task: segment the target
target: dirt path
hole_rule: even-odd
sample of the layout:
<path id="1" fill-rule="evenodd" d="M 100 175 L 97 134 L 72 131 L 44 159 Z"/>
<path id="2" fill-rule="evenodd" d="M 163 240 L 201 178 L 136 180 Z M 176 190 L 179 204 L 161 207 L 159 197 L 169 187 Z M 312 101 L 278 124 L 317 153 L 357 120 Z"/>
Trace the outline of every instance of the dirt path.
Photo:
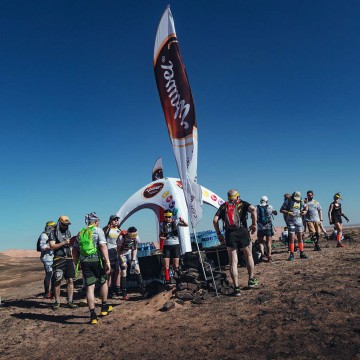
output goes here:
<path id="1" fill-rule="evenodd" d="M 34 270 L 32 261 L 23 266 L 22 277 L 18 279 L 20 286 L 6 287 L 4 280 L 0 280 L 0 293 L 4 304 L 0 309 L 0 324 L 1 328 L 0 347 L 3 359 L 38 359 L 46 357 L 50 359 L 85 359 L 90 358 L 115 359 L 255 359 L 360 359 L 360 239 L 358 230 L 345 249 L 336 249 L 334 241 L 323 241 L 323 251 L 313 253 L 311 244 L 305 246 L 310 259 L 287 262 L 286 248 L 280 246 L 276 247 L 273 264 L 263 263 L 255 267 L 260 283 L 259 288 L 252 290 L 242 290 L 242 296 L 238 298 L 226 296 L 213 297 L 198 305 L 185 303 L 168 312 L 158 311 L 171 296 L 170 292 L 163 293 L 149 300 L 143 300 L 134 293 L 129 301 L 109 300 L 114 306 L 114 312 L 99 321 L 97 326 L 88 325 L 89 310 L 84 307 L 74 310 L 63 308 L 54 313 L 49 307 L 51 302 L 41 298 L 42 280 L 24 284 L 24 280 L 42 277 L 41 266 Z M 14 268 L 1 267 L 1 279 L 14 275 Z M 241 284 L 246 285 L 246 269 L 240 268 Z"/>

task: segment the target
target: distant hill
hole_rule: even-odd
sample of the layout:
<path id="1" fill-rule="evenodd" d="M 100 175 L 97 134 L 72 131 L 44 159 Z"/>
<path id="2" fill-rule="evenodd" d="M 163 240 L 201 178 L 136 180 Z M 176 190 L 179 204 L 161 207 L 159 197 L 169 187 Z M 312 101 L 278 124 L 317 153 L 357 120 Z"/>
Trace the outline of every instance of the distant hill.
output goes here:
<path id="1" fill-rule="evenodd" d="M 40 253 L 35 250 L 29 250 L 15 249 L 11 249 L 9 250 L 8 250 L 0 252 L 0 254 L 11 257 L 18 258 L 28 258 L 32 257 L 32 258 L 36 257 L 40 257 Z"/>

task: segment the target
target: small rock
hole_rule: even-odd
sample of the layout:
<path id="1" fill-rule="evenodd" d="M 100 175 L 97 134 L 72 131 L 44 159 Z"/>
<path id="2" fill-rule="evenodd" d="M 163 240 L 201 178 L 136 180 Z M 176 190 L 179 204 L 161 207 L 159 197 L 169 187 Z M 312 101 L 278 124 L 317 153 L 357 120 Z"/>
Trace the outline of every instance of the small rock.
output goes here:
<path id="1" fill-rule="evenodd" d="M 168 311 L 174 308 L 175 308 L 175 302 L 167 302 L 163 305 L 162 310 L 164 311 Z"/>

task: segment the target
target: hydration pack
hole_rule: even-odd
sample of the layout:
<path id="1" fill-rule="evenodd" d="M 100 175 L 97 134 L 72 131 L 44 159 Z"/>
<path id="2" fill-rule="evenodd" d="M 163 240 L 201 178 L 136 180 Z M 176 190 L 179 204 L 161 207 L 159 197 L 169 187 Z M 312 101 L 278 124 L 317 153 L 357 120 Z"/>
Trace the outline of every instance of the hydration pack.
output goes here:
<path id="1" fill-rule="evenodd" d="M 91 225 L 81 230 L 78 236 L 78 240 L 79 250 L 80 254 L 85 257 L 93 255 L 97 253 L 97 249 L 93 240 L 93 234 L 95 225 Z"/>
<path id="2" fill-rule="evenodd" d="M 40 245 L 41 235 L 40 235 L 37 241 L 36 251 L 37 250 L 39 252 L 41 252 L 42 251 Z"/>
<path id="3" fill-rule="evenodd" d="M 238 211 L 238 204 L 237 204 L 226 202 L 225 205 L 225 216 L 224 221 L 225 229 L 228 230 L 235 230 L 240 228 L 241 226 L 241 222 L 240 215 Z"/>
<path id="4" fill-rule="evenodd" d="M 257 205 L 257 214 L 258 212 L 257 222 L 264 225 L 272 221 L 268 213 L 267 208 L 268 210 L 268 205 L 263 206 Z"/>

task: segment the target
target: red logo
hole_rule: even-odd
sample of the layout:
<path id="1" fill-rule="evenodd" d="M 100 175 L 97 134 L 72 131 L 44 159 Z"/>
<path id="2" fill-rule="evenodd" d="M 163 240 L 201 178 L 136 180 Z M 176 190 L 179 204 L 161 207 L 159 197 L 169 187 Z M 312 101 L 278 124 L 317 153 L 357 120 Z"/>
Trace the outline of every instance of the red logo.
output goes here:
<path id="1" fill-rule="evenodd" d="M 181 181 L 177 180 L 179 181 L 176 181 L 176 183 L 178 186 L 178 187 L 182 188 L 182 184 Z"/>
<path id="2" fill-rule="evenodd" d="M 151 198 L 158 194 L 162 189 L 163 189 L 164 185 L 163 183 L 155 183 L 145 189 L 143 193 L 143 196 L 146 198 Z"/>
<path id="3" fill-rule="evenodd" d="M 215 201 L 217 200 L 217 196 L 213 194 L 212 196 L 211 194 L 211 198 L 214 202 Z"/>
<path id="4" fill-rule="evenodd" d="M 170 202 L 172 199 L 172 195 L 171 195 L 166 198 L 166 202 Z"/>

